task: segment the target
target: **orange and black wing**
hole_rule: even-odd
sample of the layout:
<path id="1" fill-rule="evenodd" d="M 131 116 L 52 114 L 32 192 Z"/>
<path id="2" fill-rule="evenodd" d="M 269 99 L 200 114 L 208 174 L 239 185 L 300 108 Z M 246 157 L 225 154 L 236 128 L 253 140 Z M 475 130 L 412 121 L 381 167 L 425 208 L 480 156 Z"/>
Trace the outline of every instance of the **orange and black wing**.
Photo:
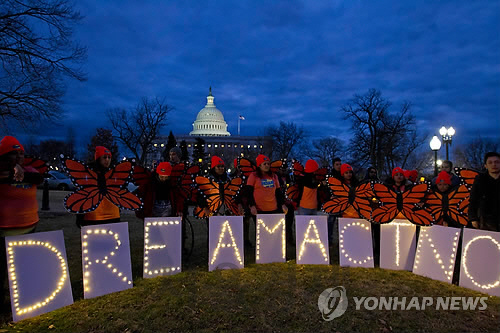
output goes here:
<path id="1" fill-rule="evenodd" d="M 48 167 L 47 162 L 41 159 L 29 156 L 25 156 L 23 165 L 32 167 L 37 170 L 40 174 L 45 175 L 48 171 Z"/>
<path id="2" fill-rule="evenodd" d="M 143 167 L 138 165 L 135 165 L 133 169 L 133 173 L 132 178 L 133 176 L 133 181 L 136 185 L 140 187 L 145 185 L 148 184 L 151 179 L 152 173 L 151 171 L 146 168 Z"/>
<path id="3" fill-rule="evenodd" d="M 105 187 L 106 185 L 105 197 L 115 205 L 121 208 L 131 210 L 138 210 L 142 208 L 142 202 L 140 198 L 128 190 L 127 186 L 132 176 L 134 165 L 131 161 L 123 161 L 105 173 Z"/>
<path id="4" fill-rule="evenodd" d="M 223 200 L 226 207 L 235 215 L 240 215 L 237 203 L 236 202 L 236 197 L 239 193 L 244 183 L 244 179 L 237 177 L 228 182 L 224 186 L 224 198 Z"/>
<path id="5" fill-rule="evenodd" d="M 461 180 L 462 183 L 466 185 L 468 189 L 471 189 L 474 182 L 475 178 L 479 173 L 478 171 L 470 169 L 464 168 L 455 168 L 455 171 L 458 175 Z"/>
<path id="6" fill-rule="evenodd" d="M 242 157 L 238 158 L 238 167 L 245 177 L 249 177 L 250 174 L 256 171 L 256 167 L 253 163 L 253 162 L 246 158 Z"/>
<path id="7" fill-rule="evenodd" d="M 341 181 L 333 177 L 328 177 L 328 186 L 332 194 L 332 198 L 324 203 L 322 206 L 322 210 L 330 214 L 336 214 L 344 212 L 350 204 L 349 199 L 349 187 L 341 182 Z"/>
<path id="8" fill-rule="evenodd" d="M 384 184 L 376 182 L 372 182 L 371 185 L 376 198 L 381 204 L 380 206 L 372 210 L 371 220 L 370 221 L 374 223 L 388 223 L 392 221 L 397 215 L 399 211 L 397 207 L 397 194 L 392 191 L 388 188 Z"/>
<path id="9" fill-rule="evenodd" d="M 295 161 L 293 164 L 293 172 L 294 176 L 304 176 L 304 167 L 299 161 Z"/>
<path id="10" fill-rule="evenodd" d="M 204 196 L 207 202 L 208 208 L 212 214 L 218 210 L 223 203 L 218 183 L 211 179 L 206 177 L 200 176 L 195 177 L 195 181 L 199 189 L 200 194 Z M 201 218 L 205 217 L 202 208 L 198 209 L 195 209 L 194 213 L 196 217 Z"/>
<path id="11" fill-rule="evenodd" d="M 470 191 L 465 184 L 461 185 L 450 193 L 448 201 L 449 209 L 449 215 L 451 219 L 460 224 L 466 226 L 468 225 L 468 208 L 470 196 Z"/>
<path id="12" fill-rule="evenodd" d="M 405 217 L 411 222 L 417 225 L 426 226 L 432 225 L 435 221 L 433 217 L 429 211 L 423 208 L 424 197 L 426 197 L 430 187 L 429 183 L 421 183 L 414 186 L 410 189 L 402 194 L 402 212 Z"/>
<path id="13" fill-rule="evenodd" d="M 352 205 L 357 212 L 358 212 L 359 216 L 369 221 L 370 221 L 371 217 L 372 209 L 372 201 L 375 197 L 371 184 L 367 182 L 368 183 L 363 183 L 359 185 L 355 188 L 354 197 L 354 201 L 353 199 Z"/>
<path id="14" fill-rule="evenodd" d="M 443 216 L 443 195 L 436 191 L 434 191 L 429 193 L 426 197 L 425 203 L 425 207 L 433 217 L 436 222 L 438 222 Z"/>
<path id="15" fill-rule="evenodd" d="M 315 178 L 319 181 L 323 181 L 324 180 L 327 178 L 328 170 L 327 168 L 320 168 L 313 174 L 315 174 Z"/>
<path id="16" fill-rule="evenodd" d="M 290 200 L 291 200 L 295 208 L 296 209 L 298 205 L 299 191 L 299 187 L 297 183 L 293 183 L 288 186 L 286 192 L 286 197 Z"/>
<path id="17" fill-rule="evenodd" d="M 283 167 L 283 160 L 277 160 L 272 162 L 271 163 L 270 168 L 271 172 L 276 173 Z"/>
<path id="18" fill-rule="evenodd" d="M 68 195 L 64 200 L 65 208 L 72 213 L 83 213 L 95 210 L 99 205 L 104 195 L 100 189 L 98 183 L 97 174 L 86 165 L 81 162 L 61 156 L 63 168 L 70 178 L 77 189 Z"/>
<path id="19" fill-rule="evenodd" d="M 193 179 L 199 174 L 201 169 L 199 165 L 195 164 L 188 168 L 187 168 L 185 172 L 182 177 L 181 182 L 180 192 L 182 197 L 192 202 L 196 202 L 196 198 L 198 189 Z"/>
<path id="20" fill-rule="evenodd" d="M 180 164 L 173 165 L 170 177 L 170 179 L 172 186 L 178 186 L 181 182 L 182 177 L 185 172 L 187 168 L 187 166 L 183 163 L 178 163 Z"/>

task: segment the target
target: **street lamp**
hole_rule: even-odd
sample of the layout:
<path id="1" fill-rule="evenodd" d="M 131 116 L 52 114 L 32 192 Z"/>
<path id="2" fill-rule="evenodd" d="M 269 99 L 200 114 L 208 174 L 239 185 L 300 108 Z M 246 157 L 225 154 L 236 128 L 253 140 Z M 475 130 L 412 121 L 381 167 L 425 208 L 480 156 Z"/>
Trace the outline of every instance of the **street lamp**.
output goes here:
<path id="1" fill-rule="evenodd" d="M 453 127 L 449 127 L 448 129 L 444 126 L 440 128 L 439 132 L 442 137 L 444 144 L 445 142 L 446 148 L 446 160 L 449 160 L 448 145 L 448 144 L 451 145 L 453 135 L 455 135 L 455 130 Z"/>
<path id="2" fill-rule="evenodd" d="M 430 142 L 430 146 L 431 150 L 433 150 L 435 154 L 434 173 L 434 174 L 436 177 L 438 173 L 437 158 L 437 153 L 441 146 L 441 142 L 437 136 L 433 136 L 433 137 Z"/>

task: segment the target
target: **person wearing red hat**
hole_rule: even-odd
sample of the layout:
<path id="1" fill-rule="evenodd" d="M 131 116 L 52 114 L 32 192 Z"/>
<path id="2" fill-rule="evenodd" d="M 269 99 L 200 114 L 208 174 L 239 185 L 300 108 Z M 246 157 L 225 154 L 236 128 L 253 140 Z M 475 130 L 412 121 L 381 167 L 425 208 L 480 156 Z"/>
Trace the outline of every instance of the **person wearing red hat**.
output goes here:
<path id="1" fill-rule="evenodd" d="M 35 169 L 23 166 L 24 156 L 24 148 L 16 138 L 11 136 L 5 136 L 0 142 L 0 303 L 2 306 L 5 299 L 5 291 L 3 287 L 7 277 L 7 271 L 5 251 L 5 237 L 30 233 L 34 231 L 39 221 L 38 210 L 38 204 L 36 196 L 37 192 L 37 185 L 43 181 L 43 176 Z"/>
<path id="2" fill-rule="evenodd" d="M 341 172 L 341 179 L 340 179 L 342 182 L 350 187 L 354 187 L 358 185 L 359 183 L 358 179 L 354 176 L 353 168 L 348 164 L 344 163 L 346 164 L 342 164 L 340 174 Z"/>
<path id="3" fill-rule="evenodd" d="M 250 174 L 245 187 L 245 196 L 249 206 L 251 215 L 254 216 L 253 222 L 255 223 L 255 218 L 257 214 L 269 214 L 282 213 L 287 214 L 288 208 L 285 204 L 285 199 L 280 187 L 278 176 L 270 171 L 270 159 L 266 156 L 261 154 L 256 157 L 256 171 Z M 249 226 L 246 222 L 245 226 L 247 244 L 250 244 L 249 239 Z"/>
<path id="4" fill-rule="evenodd" d="M 106 198 L 105 197 L 94 211 L 83 214 L 76 214 L 76 223 L 78 227 L 108 223 L 120 222 L 120 212 L 119 208 Z M 88 167 L 97 173 L 98 177 L 102 177 L 109 170 L 111 163 L 112 155 L 110 150 L 103 146 L 96 146 L 94 157 L 94 161 L 88 164 Z"/>
<path id="5" fill-rule="evenodd" d="M 399 193 L 401 193 L 411 188 L 411 184 L 407 184 L 406 178 L 405 176 L 405 172 L 402 168 L 398 167 L 395 167 L 392 171 L 392 177 L 387 179 L 385 183 L 388 188 L 393 191 Z"/>
<path id="6" fill-rule="evenodd" d="M 441 171 L 445 171 L 450 175 L 451 181 L 451 187 L 452 189 L 459 186 L 461 181 L 460 182 L 460 178 L 456 176 L 453 172 L 453 164 L 450 160 L 446 160 L 442 162 L 441 167 Z M 431 184 L 436 185 L 437 176 L 436 178 L 433 178 Z"/>
<path id="7" fill-rule="evenodd" d="M 135 213 L 139 218 L 152 217 L 166 217 L 183 216 L 184 201 L 179 193 L 178 187 L 174 186 L 170 180 L 172 169 L 172 165 L 168 162 L 160 162 L 155 171 L 151 175 L 148 182 L 138 187 L 138 194 L 143 198 L 144 206 L 142 210 Z"/>
<path id="8" fill-rule="evenodd" d="M 208 178 L 219 184 L 219 188 L 222 188 L 225 184 L 231 180 L 227 173 L 224 160 L 219 157 L 214 155 L 211 159 L 211 168 L 209 172 Z M 233 215 L 231 211 L 224 205 L 219 206 L 219 211 L 213 212 L 209 210 L 207 201 L 203 195 L 198 195 L 198 207 L 205 209 L 205 215 L 209 216 L 226 215 Z M 241 204 L 239 196 L 236 196 L 235 201 L 238 205 L 239 210 L 241 215 L 243 215 L 243 208 Z"/>
<path id="9" fill-rule="evenodd" d="M 320 195 L 320 191 L 318 191 L 320 183 L 317 179 L 315 172 L 320 168 L 318 164 L 314 159 L 309 159 L 305 165 L 304 172 L 304 176 L 297 178 L 297 182 L 299 187 L 298 202 L 298 215 L 317 215 L 317 212 L 321 205 Z"/>

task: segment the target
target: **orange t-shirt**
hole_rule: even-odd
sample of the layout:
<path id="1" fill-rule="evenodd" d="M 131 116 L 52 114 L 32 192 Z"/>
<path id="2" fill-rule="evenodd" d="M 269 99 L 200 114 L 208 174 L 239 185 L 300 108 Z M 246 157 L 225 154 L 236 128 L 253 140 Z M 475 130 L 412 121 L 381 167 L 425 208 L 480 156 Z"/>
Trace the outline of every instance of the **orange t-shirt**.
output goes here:
<path id="1" fill-rule="evenodd" d="M 317 209 L 318 204 L 317 197 L 317 188 L 312 189 L 308 187 L 304 186 L 302 196 L 300 202 L 300 207 L 308 209 Z"/>
<path id="2" fill-rule="evenodd" d="M 84 220 L 98 221 L 105 220 L 120 218 L 120 213 L 119 208 L 112 203 L 106 198 L 103 199 L 97 209 L 84 215 Z"/>
<path id="3" fill-rule="evenodd" d="M 256 205 L 257 211 L 274 211 L 278 209 L 277 204 L 275 190 L 280 187 L 279 182 L 277 175 L 273 174 L 271 178 L 267 177 L 263 178 L 258 178 L 257 173 L 253 173 L 248 177 L 247 185 L 252 186 L 254 190 L 253 194 Z"/>
<path id="4" fill-rule="evenodd" d="M 24 183 L 17 184 L 0 184 L 0 228 L 26 228 L 34 225 L 39 221 L 38 210 L 38 204 L 36 196 L 37 189 L 36 185 Z"/>

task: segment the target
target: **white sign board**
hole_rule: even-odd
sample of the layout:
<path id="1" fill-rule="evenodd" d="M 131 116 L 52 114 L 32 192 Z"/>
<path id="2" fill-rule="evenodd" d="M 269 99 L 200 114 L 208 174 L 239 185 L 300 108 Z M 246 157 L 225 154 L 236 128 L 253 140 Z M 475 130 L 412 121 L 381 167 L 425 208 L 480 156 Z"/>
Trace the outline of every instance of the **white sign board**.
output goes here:
<path id="1" fill-rule="evenodd" d="M 323 264 L 327 265 L 330 263 L 327 224 L 327 215 L 298 215 L 295 217 L 296 225 L 296 259 L 297 264 Z"/>
<path id="2" fill-rule="evenodd" d="M 159 276 L 178 274 L 181 270 L 182 250 L 182 222 L 180 217 L 157 217 L 153 218 L 145 218 L 144 223 L 144 265 L 143 278 L 149 278 Z"/>
<path id="3" fill-rule="evenodd" d="M 132 288 L 132 277 L 128 226 L 127 222 L 105 224 L 82 227 L 81 231 L 84 297 L 86 299 L 95 297 L 127 289 Z"/>
<path id="4" fill-rule="evenodd" d="M 396 270 L 405 270 L 412 271 L 415 257 L 416 247 L 416 225 L 406 220 L 400 220 L 396 219 L 390 223 L 381 225 L 380 242 L 380 268 Z"/>
<path id="5" fill-rule="evenodd" d="M 14 322 L 49 312 L 73 303 L 73 299 L 66 255 L 63 232 L 59 230 L 53 231 L 6 237 L 5 242 L 11 300 L 11 307 Z"/>
<path id="6" fill-rule="evenodd" d="M 347 218 L 339 218 L 338 222 L 339 232 L 339 256 L 340 266 L 374 268 L 373 249 L 371 230 L 371 223 L 363 219 Z"/>
<path id="7" fill-rule="evenodd" d="M 209 272 L 218 269 L 244 268 L 244 255 L 243 251 L 244 247 L 243 238 L 243 216 L 213 216 L 209 218 Z"/>
<path id="8" fill-rule="evenodd" d="M 451 283 L 455 264 L 457 248 L 461 230 L 456 228 L 435 225 L 430 227 L 421 227 L 419 237 L 416 255 L 413 269 L 413 273 L 445 282 Z"/>
<path id="9" fill-rule="evenodd" d="M 286 227 L 284 214 L 257 214 L 256 231 L 256 263 L 261 263 L 286 262 Z"/>
<path id="10" fill-rule="evenodd" d="M 468 288 L 482 292 L 494 296 L 500 296 L 500 232 L 496 232 L 471 229 L 464 229 L 462 245 L 462 257 L 460 269 L 460 276 L 459 285 Z"/>

